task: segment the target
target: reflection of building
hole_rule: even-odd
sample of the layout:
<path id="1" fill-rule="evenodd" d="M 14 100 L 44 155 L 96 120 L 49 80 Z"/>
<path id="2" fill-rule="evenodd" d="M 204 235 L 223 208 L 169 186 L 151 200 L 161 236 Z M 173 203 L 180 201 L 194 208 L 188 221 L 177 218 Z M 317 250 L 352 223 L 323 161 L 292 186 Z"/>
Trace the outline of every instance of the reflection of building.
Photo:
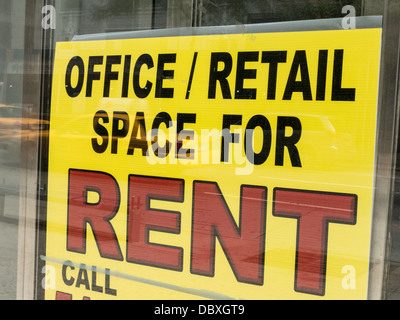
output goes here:
<path id="1" fill-rule="evenodd" d="M 16 289 L 13 284 L 16 280 L 17 261 L 16 257 L 17 253 L 18 235 L 17 229 L 8 226 L 16 226 L 15 222 L 18 221 L 20 194 L 20 152 L 21 146 L 19 133 L 21 125 L 20 120 L 22 115 L 23 93 L 24 65 L 25 31 L 25 11 L 26 2 L 21 0 L 0 0 L 0 105 L 1 109 L 0 120 L 1 124 L 0 145 L 0 231 L 1 235 L 0 244 L 0 255 L 4 258 L 0 266 L 0 287 L 8 288 L 0 293 L 0 299 L 13 299 L 16 295 Z M 13 223 L 4 225 L 4 221 Z M 14 152 L 10 154 L 10 147 Z M 10 126 L 6 126 L 6 121 Z"/>
<path id="2" fill-rule="evenodd" d="M 24 48 L 24 35 L 25 13 L 25 3 L 22 1 L 15 1 L 1 0 L 0 3 L 0 102 L 13 105 L 18 105 L 22 104 L 22 88 L 23 70 Z"/>
<path id="3" fill-rule="evenodd" d="M 217 1 L 209 0 L 195 0 L 198 10 L 198 26 L 229 25 L 262 23 L 284 21 L 292 21 L 308 19 L 316 19 L 338 17 L 343 17 L 341 11 L 343 6 L 347 4 L 354 6 L 358 16 L 363 12 L 363 0 L 334 1 L 330 0 L 308 0 L 306 5 L 303 1 L 283 0 L 276 1 L 274 0 L 261 0 L 243 1 L 221 0 Z"/>

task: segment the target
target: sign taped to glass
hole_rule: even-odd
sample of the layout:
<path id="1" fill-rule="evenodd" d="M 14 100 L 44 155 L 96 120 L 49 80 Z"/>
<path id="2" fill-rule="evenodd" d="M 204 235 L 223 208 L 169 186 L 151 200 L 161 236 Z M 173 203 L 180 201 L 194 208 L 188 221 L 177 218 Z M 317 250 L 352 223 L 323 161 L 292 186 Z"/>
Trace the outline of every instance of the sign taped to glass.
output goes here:
<path id="1" fill-rule="evenodd" d="M 49 154 L 46 263 L 55 269 L 56 286 L 46 290 L 46 298 L 101 299 L 194 299 L 203 298 L 262 299 L 367 298 L 374 178 L 375 143 L 381 40 L 381 28 L 372 29 L 235 34 L 87 41 L 57 44 L 53 81 Z M 344 286 L 342 269 L 352 266 L 356 286 Z"/>

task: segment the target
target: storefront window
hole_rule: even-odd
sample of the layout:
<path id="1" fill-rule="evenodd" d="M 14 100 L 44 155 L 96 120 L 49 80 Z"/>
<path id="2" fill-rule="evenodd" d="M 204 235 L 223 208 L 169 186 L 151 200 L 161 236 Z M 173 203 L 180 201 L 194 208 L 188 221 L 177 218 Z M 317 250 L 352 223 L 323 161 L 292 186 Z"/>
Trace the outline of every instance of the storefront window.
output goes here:
<path id="1" fill-rule="evenodd" d="M 160 298 L 185 299 L 189 297 L 223 298 L 252 297 L 258 292 L 268 298 L 285 297 L 278 289 L 277 279 L 284 278 L 278 286 L 291 298 L 328 298 L 352 297 L 354 291 L 372 299 L 398 299 L 400 283 L 398 168 L 396 161 L 398 126 L 396 122 L 400 6 L 395 0 L 216 0 L 70 0 L 22 1 L 0 0 L 0 255 L 0 299 L 55 299 Z M 288 229 L 299 232 L 302 213 L 294 212 L 293 202 L 307 200 L 306 209 L 340 202 L 340 208 L 326 218 L 326 233 L 340 231 L 331 242 L 322 243 L 320 255 L 303 251 L 293 244 L 300 238 L 283 236 Z M 203 138 L 200 129 L 222 129 L 216 142 L 224 145 L 206 159 L 220 163 L 194 163 L 193 149 L 202 157 L 205 150 L 189 144 Z M 344 244 L 354 226 L 363 240 L 357 253 Z M 254 172 L 244 174 L 241 166 L 231 165 L 229 152 L 244 159 L 240 164 L 252 163 Z M 248 210 L 261 222 L 254 226 L 245 214 Z M 320 144 L 319 148 L 298 144 L 308 139 Z M 319 285 L 306 287 L 317 272 Z M 363 41 L 362 32 L 370 32 L 371 42 Z M 243 137 L 232 129 L 248 128 Z M 359 31 L 361 36 L 350 38 L 351 31 Z M 159 289 L 155 298 L 148 285 Z M 363 70 L 357 67 L 358 61 L 365 61 Z M 303 275 L 296 267 L 304 266 Z M 327 161 L 325 168 L 317 161 Z M 363 45 L 365 50 L 354 57 Z M 170 163 L 174 151 L 176 162 Z M 234 149 L 243 142 L 242 150 Z M 357 158 L 358 166 L 350 166 Z"/>
<path id="2" fill-rule="evenodd" d="M 260 0 L 254 1 L 234 1 L 230 0 L 218 1 L 201 0 L 197 1 L 198 7 L 198 13 L 200 16 L 200 26 L 230 25 L 231 24 L 249 24 L 270 22 L 289 21 L 330 18 L 343 17 L 341 10 L 346 5 L 352 5 L 360 15 L 362 7 L 362 0 L 338 1 L 333 1 L 329 0 L 317 1 L 310 0 L 304 1 L 292 1 L 288 0 L 274 1 L 264 1 Z"/>

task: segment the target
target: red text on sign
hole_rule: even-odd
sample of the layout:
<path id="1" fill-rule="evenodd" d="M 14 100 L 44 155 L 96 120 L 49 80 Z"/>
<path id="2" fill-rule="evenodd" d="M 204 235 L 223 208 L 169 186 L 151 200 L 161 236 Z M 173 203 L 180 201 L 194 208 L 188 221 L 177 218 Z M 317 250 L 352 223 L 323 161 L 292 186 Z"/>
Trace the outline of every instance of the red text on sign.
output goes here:
<path id="1" fill-rule="evenodd" d="M 239 223 L 237 223 L 217 183 L 208 181 L 193 181 L 190 269 L 192 274 L 213 277 L 215 268 L 215 247 L 218 240 L 237 280 L 237 281 L 261 286 L 264 280 L 267 195 L 267 188 L 263 186 L 242 185 L 239 200 Z M 324 296 L 327 256 L 328 228 L 330 223 L 355 225 L 356 221 L 357 195 L 274 188 L 273 217 L 297 218 L 297 242 L 295 276 L 295 291 Z M 184 203 L 184 180 L 178 179 L 133 175 L 128 177 L 128 196 L 126 262 L 179 271 L 183 270 L 183 248 L 150 242 L 149 231 L 177 234 L 181 233 L 181 213 L 173 211 L 154 208 L 150 200 Z M 84 254 L 86 250 L 87 225 L 90 225 L 101 256 L 109 259 L 124 260 L 112 222 L 120 205 L 119 183 L 110 175 L 106 173 L 70 169 L 69 176 L 68 221 L 67 234 L 67 250 Z M 98 193 L 98 201 L 94 203 L 88 201 L 88 192 Z"/>

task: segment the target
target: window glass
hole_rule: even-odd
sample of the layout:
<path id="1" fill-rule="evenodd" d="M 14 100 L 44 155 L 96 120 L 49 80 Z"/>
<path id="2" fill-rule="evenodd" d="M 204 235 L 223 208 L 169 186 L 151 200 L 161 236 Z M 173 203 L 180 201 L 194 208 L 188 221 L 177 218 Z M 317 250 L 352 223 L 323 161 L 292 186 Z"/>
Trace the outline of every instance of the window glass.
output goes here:
<path id="1" fill-rule="evenodd" d="M 138 31 L 156 29 L 161 29 L 179 27 L 208 27 L 212 26 L 241 25 L 275 22 L 319 19 L 340 18 L 344 16 L 342 10 L 345 5 L 350 5 L 354 7 L 357 15 L 363 15 L 366 11 L 365 6 L 366 2 L 361 0 L 338 1 L 326 0 L 322 1 L 304 0 L 300 1 L 276 0 L 263 1 L 259 0 L 251 1 L 237 0 L 233 1 L 225 0 L 218 1 L 202 0 L 185 1 L 169 0 L 139 0 L 135 1 L 107 0 L 85 0 L 69 2 L 66 0 L 55 0 L 55 6 L 57 14 L 57 27 L 54 31 L 53 48 L 55 43 L 69 41 L 73 40 L 74 36 L 99 34 L 110 33 L 129 31 Z M 335 132 L 335 125 L 344 120 L 338 115 L 330 115 L 326 118 L 316 116 L 312 114 L 304 117 L 310 126 L 314 126 L 315 130 L 326 136 L 327 140 L 332 141 L 332 145 L 329 151 L 334 155 L 339 144 L 342 148 L 348 150 L 347 157 L 356 152 L 352 145 L 352 141 L 346 141 L 347 130 L 343 135 L 341 140 L 337 142 L 338 138 Z M 121 99 L 119 97 L 115 99 L 101 99 L 98 104 L 104 104 L 103 109 L 111 108 L 107 103 L 113 104 L 112 108 L 121 105 L 130 110 L 138 106 L 145 108 L 147 100 L 135 100 Z M 123 125 L 135 120 L 126 118 L 125 113 L 118 109 L 113 115 L 119 115 L 123 114 L 124 118 L 114 120 L 112 129 L 115 133 L 119 134 L 118 138 L 113 138 L 113 145 L 111 153 L 116 155 L 118 148 L 118 139 L 126 137 L 128 133 L 123 131 L 119 125 Z M 105 63 L 100 56 L 89 56 L 93 64 L 90 68 L 96 65 L 97 71 L 89 71 L 94 74 L 89 83 L 99 80 L 97 76 L 101 77 L 101 66 Z M 154 68 L 153 59 L 150 55 L 142 55 L 142 60 L 137 62 L 136 69 L 144 70 L 144 64 L 149 70 Z M 82 103 L 83 99 L 80 103 L 73 103 L 69 106 L 63 104 L 63 110 L 67 110 L 71 107 L 71 114 L 76 113 L 87 108 L 92 112 L 91 107 Z M 68 131 L 70 121 L 75 122 L 74 119 L 67 119 L 69 115 L 67 112 L 61 119 L 66 121 L 59 127 L 72 137 L 79 134 L 72 128 Z M 107 61 L 110 73 L 111 75 L 112 64 L 116 67 L 122 65 L 122 60 L 121 56 L 109 56 Z M 174 73 L 170 70 L 166 69 L 165 73 L 162 77 L 157 79 L 157 84 L 162 86 L 162 84 L 174 79 Z M 100 132 L 104 127 L 98 126 L 99 118 L 103 124 L 110 123 L 110 119 L 103 115 L 89 121 Z M 247 52 L 244 52 L 241 68 L 245 68 L 244 62 L 259 62 L 258 55 L 256 58 L 251 51 L 247 57 Z M 168 60 L 159 62 L 158 68 L 163 68 L 169 63 L 175 63 L 173 54 L 167 55 L 161 57 Z M 147 93 L 148 87 L 140 87 L 141 83 L 134 82 L 134 86 L 136 85 L 141 93 L 140 98 L 145 98 Z M 71 74 L 73 68 L 78 69 L 85 64 L 82 62 L 77 62 L 80 58 L 76 57 L 77 60 L 71 61 Z M 300 64 L 305 58 L 303 51 L 296 52 L 296 63 Z M 291 81 L 295 82 L 293 91 L 301 91 L 299 87 L 295 87 L 299 81 L 296 77 L 296 73 L 291 73 Z M 215 59 L 220 59 L 224 61 L 227 66 L 230 58 L 222 53 L 221 56 L 214 55 Z M 129 56 L 124 59 L 124 66 L 129 70 L 132 57 Z M 161 95 L 172 95 L 171 87 L 165 90 L 157 91 Z M 176 50 L 176 45 L 172 42 L 163 46 L 169 50 Z M 57 263 L 52 256 L 45 257 L 51 266 Z M 75 71 L 73 81 L 78 81 L 80 89 L 83 84 Z M 244 75 L 247 71 L 246 76 L 249 80 L 254 76 L 249 70 L 242 70 Z M 77 89 L 72 81 L 65 85 L 73 91 Z M 221 81 L 221 86 L 225 88 L 230 86 L 219 77 L 215 82 Z M 77 179 L 86 177 L 86 175 L 74 171 L 70 174 L 76 174 Z M 322 51 L 319 57 L 320 61 L 327 59 L 326 52 Z M 286 57 L 276 56 L 272 58 L 280 59 L 279 63 L 286 62 Z M 87 85 L 86 90 L 87 97 L 91 97 L 91 87 Z M 82 119 L 75 120 L 77 121 L 87 122 L 89 117 L 82 115 Z M 313 150 L 314 153 L 308 157 L 312 158 L 317 157 L 319 151 Z M 109 98 L 110 94 L 109 89 L 104 88 L 104 94 Z M 293 160 L 294 166 L 300 166 L 300 160 Z M 332 168 L 338 168 L 338 166 L 334 166 L 334 156 L 328 160 L 332 161 Z M 138 120 L 135 125 L 134 130 L 138 130 L 138 126 L 142 123 Z M 107 81 L 117 80 L 116 73 L 112 73 L 116 78 L 107 78 Z M 134 155 L 133 147 L 128 150 L 128 155 Z M 236 82 L 237 87 L 242 88 L 244 82 Z M 136 120 L 141 116 L 143 122 L 145 121 L 144 115 L 140 115 L 139 110 Z M 186 119 L 186 123 L 195 123 L 194 119 Z M 247 91 L 244 88 L 245 95 L 252 95 L 251 90 Z M 344 57 L 335 53 L 335 59 L 341 59 Z M 58 77 L 58 81 L 65 81 L 66 77 Z M 173 231 L 173 233 L 180 233 L 172 227 L 168 229 Z M 52 214 L 56 205 L 51 204 Z M 55 253 L 56 251 L 53 246 L 49 251 Z M 101 202 L 101 200 L 93 200 L 93 204 Z M 340 172 L 342 175 L 356 173 Z M 264 63 L 270 58 L 267 53 Z M 101 44 L 97 43 L 93 43 L 93 48 Z M 264 149 L 258 156 L 264 156 Z M 124 72 L 124 76 L 128 77 L 129 72 Z M 62 294 L 63 297 L 67 298 L 69 294 Z M 58 111 L 61 110 L 61 106 L 57 104 Z M 352 220 L 346 221 L 346 223 L 352 224 Z M 61 89 L 60 82 L 55 82 Z M 293 133 L 300 130 L 293 128 Z M 244 98 L 238 94 L 234 97 Z M 181 185 L 177 184 L 175 187 L 179 189 Z M 345 200 L 352 202 L 354 198 Z M 132 139 L 134 146 L 137 141 Z M 121 166 L 128 165 L 125 161 Z M 214 194 L 216 190 L 210 187 Z M 74 153 L 73 147 L 68 146 Z M 105 51 L 103 47 L 97 49 Z M 83 72 L 79 72 L 79 76 L 83 75 Z M 127 79 L 128 84 L 130 80 L 127 77 L 123 79 Z M 65 168 L 58 169 L 65 172 Z M 124 256 L 117 256 L 123 260 Z M 186 94 L 190 95 L 189 88 Z M 195 104 L 191 107 L 195 110 Z M 311 134 L 310 130 L 305 134 Z M 154 173 L 150 170 L 149 175 Z M 88 47 L 87 52 L 92 49 Z M 338 126 L 347 127 L 342 124 Z M 62 125 L 68 127 L 66 130 Z M 90 178 L 97 179 L 96 177 L 87 177 Z M 140 200 L 137 206 L 140 207 Z M 292 66 L 296 66 L 294 61 Z M 257 131 L 259 137 L 261 133 Z M 291 180 L 288 176 L 286 180 Z M 261 183 L 266 183 L 267 179 Z M 216 67 L 219 65 L 217 60 Z M 127 273 L 126 277 L 131 276 Z M 319 65 L 318 68 L 324 68 Z M 71 90 L 68 94 L 71 96 Z M 162 110 L 162 104 L 159 109 Z M 204 106 L 196 106 L 200 108 Z M 253 122 L 253 126 L 257 127 Z M 280 160 L 276 160 L 278 164 Z M 79 180 L 77 183 L 79 188 Z M 90 201 L 85 197 L 86 201 Z M 226 91 L 222 93 L 225 95 Z"/>
<path id="2" fill-rule="evenodd" d="M 206 26 L 248 24 L 272 22 L 318 19 L 343 17 L 342 8 L 346 5 L 351 5 L 355 8 L 357 15 L 362 15 L 364 8 L 362 0 L 323 0 L 319 1 L 313 0 L 292 1 L 288 0 L 257 0 L 253 1 L 239 0 L 222 0 L 218 1 L 204 0 L 113 0 L 76 0 L 72 1 L 60 0 L 55 0 L 55 4 L 58 9 L 57 13 L 58 27 L 56 31 L 56 41 L 71 39 L 73 35 L 77 35 L 106 32 L 126 31 L 156 29 L 174 27 Z"/>
<path id="3" fill-rule="evenodd" d="M 0 264 L 0 299 L 16 299 L 17 270 L 18 224 L 20 185 L 20 176 L 22 165 L 20 158 L 21 140 L 24 133 L 21 129 L 22 119 L 23 99 L 24 46 L 25 6 L 25 1 L 13 1 L 1 0 L 0 5 L 0 254 L 2 258 Z"/>
<path id="4" fill-rule="evenodd" d="M 46 230 L 46 210 L 40 212 L 40 219 L 32 221 L 29 228 L 21 220 L 25 210 L 30 210 L 36 214 L 36 208 L 22 208 L 25 198 L 44 200 L 37 205 L 46 208 L 46 182 L 30 183 L 27 177 L 46 175 L 47 144 L 42 144 L 40 148 L 28 149 L 39 136 L 47 142 L 47 129 L 39 119 L 48 117 L 50 113 L 50 102 L 54 51 L 56 43 L 73 41 L 74 36 L 174 28 L 242 25 L 318 19 L 344 18 L 343 7 L 349 5 L 353 6 L 357 16 L 380 15 L 384 12 L 384 1 L 360 0 L 139 0 L 70 0 L 34 1 L 35 5 L 29 5 L 23 0 L 0 0 L 0 257 L 0 299 L 15 299 L 17 295 L 17 281 L 28 281 L 24 270 L 31 270 L 36 276 L 35 290 L 32 290 L 32 298 L 44 299 L 43 267 L 50 258 L 41 256 L 43 242 L 36 242 L 36 235 L 30 238 L 32 246 L 26 247 L 28 233 Z M 392 222 L 389 226 L 391 238 L 390 267 L 387 298 L 392 299 L 400 297 L 400 199 L 400 160 L 397 162 Z M 332 141 L 336 138 L 334 125 L 337 118 L 316 118 L 311 113 L 305 122 L 315 125 L 315 130 L 326 134 Z M 55 29 L 38 27 L 45 13 L 40 11 L 46 3 L 55 7 Z M 171 84 L 174 75 L 166 66 L 174 62 L 166 53 L 164 64 L 165 71 L 158 83 Z M 32 105 L 26 95 L 35 89 L 41 100 L 36 109 L 37 113 L 31 114 Z M 168 232 L 147 231 L 157 241 L 169 243 Z M 67 265 L 83 283 L 83 275 L 89 270 L 77 265 Z M 102 201 L 95 197 L 96 190 L 89 190 L 85 204 L 94 206 Z M 80 133 L 70 129 L 72 119 L 66 119 L 63 131 L 71 136 L 76 136 Z M 259 62 L 251 54 L 242 56 L 243 67 Z M 122 118 L 113 123 L 112 129 L 119 134 L 124 134 L 118 125 L 126 124 L 127 118 Z M 107 286 L 111 286 L 107 267 L 101 274 L 105 290 Z M 224 193 L 212 185 L 202 185 L 198 187 L 208 188 L 209 193 L 216 195 Z M 247 69 L 246 79 L 241 85 L 252 85 L 252 69 Z M 356 151 L 351 148 L 351 141 L 342 141 L 341 145 L 349 150 L 348 155 Z M 170 181 L 172 193 L 181 187 L 178 180 Z M 149 60 L 141 60 L 141 69 L 154 67 Z M 73 114 L 86 106 L 76 102 L 71 110 Z M 25 260 L 17 257 L 23 250 L 31 253 Z M 127 99 L 118 99 L 112 101 L 122 108 Z M 125 280 L 121 277 L 120 282 L 133 280 L 133 274 L 124 274 Z M 397 52 L 398 37 L 393 37 L 393 52 Z M 185 124 L 196 123 L 191 117 L 183 119 Z M 163 47 L 174 50 L 176 44 L 171 42 Z M 80 187 L 80 172 L 75 172 L 77 177 L 76 184 Z M 179 233 L 175 224 L 166 229 Z M 68 294 L 60 293 L 57 297 L 69 299 Z M 35 8 L 34 19 L 28 7 Z M 255 137 L 262 137 L 263 131 L 257 131 Z M 140 127 L 142 118 L 138 114 L 139 121 L 134 123 Z M 172 213 L 179 210 L 170 203 Z M 104 98 L 102 108 L 109 108 Z M 216 196 L 216 206 L 223 207 Z M 111 63 L 117 70 L 118 60 Z M 31 27 L 27 21 L 37 20 Z M 109 293 L 114 294 L 113 287 L 108 287 Z M 96 120 L 105 124 L 104 117 Z M 259 261 L 255 254 L 250 260 Z M 140 198 L 138 203 L 131 204 L 140 208 Z M 165 95 L 170 93 L 166 84 Z M 226 219 L 231 217 L 225 209 Z M 156 199 L 155 204 L 166 200 Z M 200 110 L 205 105 L 196 105 Z M 27 70 L 27 65 L 35 67 Z M 33 262 L 33 254 L 38 254 Z M 167 123 L 165 119 L 158 124 Z M 228 207 L 234 208 L 230 201 Z M 160 283 L 166 279 L 157 279 Z M 217 79 L 222 84 L 224 79 Z M 61 199 L 53 200 L 55 204 Z M 49 261 L 56 264 L 60 261 Z"/>
<path id="5" fill-rule="evenodd" d="M 252 1 L 240 0 L 224 0 L 220 1 L 204 0 L 198 1 L 200 18 L 200 25 L 205 26 L 239 24 L 247 24 L 271 22 L 332 18 L 343 17 L 341 10 L 346 5 L 352 5 L 360 15 L 362 0 L 342 0 L 338 1 L 326 0 L 322 0 L 318 1 L 314 0 L 294 1 L 288 0 L 256 0 Z"/>
<path id="6" fill-rule="evenodd" d="M 104 1 L 92 0 L 76 0 L 72 2 L 64 0 L 55 0 L 55 7 L 60 8 L 57 12 L 57 16 L 58 26 L 55 32 L 55 41 L 69 41 L 75 35 L 109 32 L 127 31 L 156 28 L 154 27 L 163 28 L 167 25 L 165 19 L 166 13 L 166 1 L 157 2 L 157 6 L 153 7 L 153 1 L 149 0 L 139 0 L 135 1 L 127 0 L 108 0 Z"/>

